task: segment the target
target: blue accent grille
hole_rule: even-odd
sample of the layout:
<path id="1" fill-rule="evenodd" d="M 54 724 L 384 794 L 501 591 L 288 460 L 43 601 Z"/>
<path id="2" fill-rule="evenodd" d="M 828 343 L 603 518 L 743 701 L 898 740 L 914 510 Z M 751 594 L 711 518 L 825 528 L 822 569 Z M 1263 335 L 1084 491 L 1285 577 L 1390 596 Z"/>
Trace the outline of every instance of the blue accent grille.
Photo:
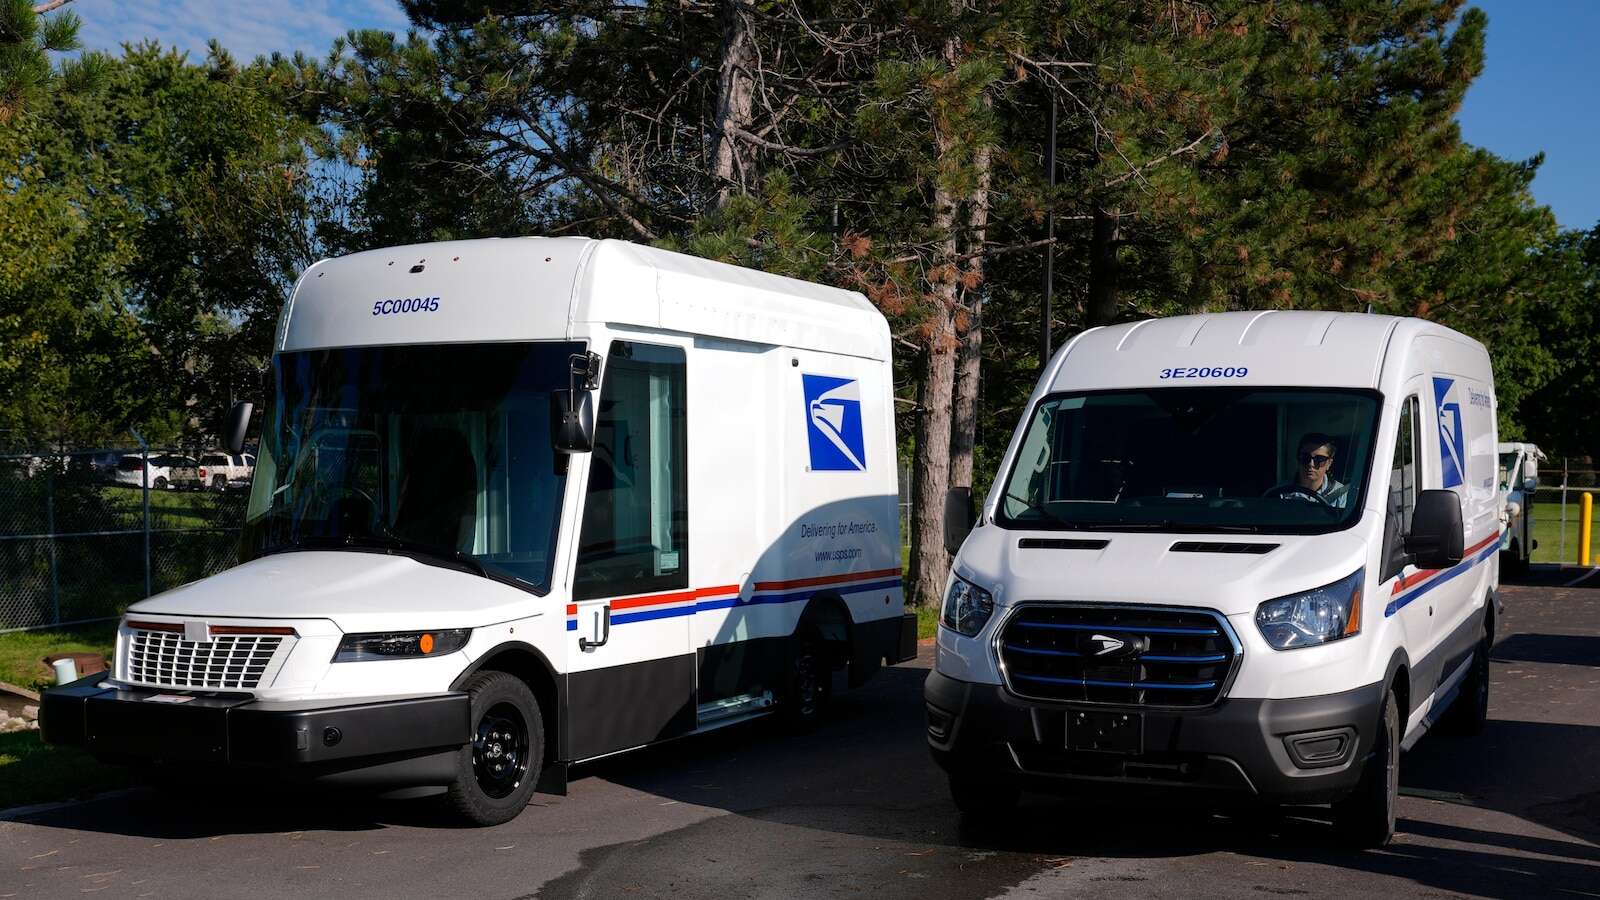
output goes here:
<path id="1" fill-rule="evenodd" d="M 1235 648 L 1218 615 L 1207 611 L 1153 608 L 1060 605 L 1025 605 L 1007 621 L 998 643 L 1008 689 L 1019 696 L 1054 701 L 1149 707 L 1205 707 L 1217 702 L 1237 660 Z"/>

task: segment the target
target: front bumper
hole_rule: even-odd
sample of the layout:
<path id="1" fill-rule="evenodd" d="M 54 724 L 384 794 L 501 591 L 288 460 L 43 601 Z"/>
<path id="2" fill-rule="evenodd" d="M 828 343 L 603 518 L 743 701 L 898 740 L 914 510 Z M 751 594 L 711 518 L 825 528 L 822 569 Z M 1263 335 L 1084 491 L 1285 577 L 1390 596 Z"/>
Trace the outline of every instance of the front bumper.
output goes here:
<path id="1" fill-rule="evenodd" d="M 1012 778 L 1033 789 L 1050 791 L 1127 790 L 1143 787 L 1157 790 L 1184 789 L 1226 797 L 1256 798 L 1275 803 L 1316 803 L 1334 801 L 1354 789 L 1372 747 L 1384 693 L 1381 683 L 1331 695 L 1286 700 L 1226 699 L 1209 709 L 1161 710 L 1028 702 L 1011 696 L 1002 686 L 962 682 L 933 671 L 925 684 L 930 750 L 945 770 Z M 1069 713 L 1086 710 L 1137 713 L 1143 716 L 1142 749 L 1128 754 L 1066 749 Z"/>
<path id="2" fill-rule="evenodd" d="M 134 764 L 152 763 L 276 771 L 300 778 L 376 787 L 398 787 L 448 784 L 454 777 L 456 751 L 470 739 L 470 702 L 465 692 L 393 699 L 347 700 L 336 705 L 314 702 L 261 702 L 246 694 L 104 687 L 104 674 L 44 692 L 40 709 L 41 736 L 46 743 L 82 747 L 107 762 Z"/>

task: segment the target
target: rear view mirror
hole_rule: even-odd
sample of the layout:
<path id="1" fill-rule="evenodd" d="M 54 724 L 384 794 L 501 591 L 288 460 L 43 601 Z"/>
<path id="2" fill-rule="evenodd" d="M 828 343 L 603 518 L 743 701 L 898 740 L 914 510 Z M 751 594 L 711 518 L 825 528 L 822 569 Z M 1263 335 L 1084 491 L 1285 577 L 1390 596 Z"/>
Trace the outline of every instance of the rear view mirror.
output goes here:
<path id="1" fill-rule="evenodd" d="M 970 487 L 958 487 L 947 490 L 944 511 L 944 546 L 950 556 L 955 556 L 974 527 L 975 515 Z"/>
<path id="2" fill-rule="evenodd" d="M 242 452 L 249 424 L 253 411 L 253 402 L 241 401 L 235 403 L 228 414 L 222 432 L 223 445 L 230 454 L 236 455 Z"/>
<path id="3" fill-rule="evenodd" d="M 1411 532 L 1405 538 L 1405 549 L 1416 566 L 1423 569 L 1443 569 L 1460 563 L 1464 553 L 1464 530 L 1460 497 L 1452 491 L 1434 489 L 1420 492 L 1413 515 Z"/>
<path id="4" fill-rule="evenodd" d="M 1536 492 L 1538 485 L 1538 481 L 1537 477 L 1525 477 L 1522 483 L 1522 491 L 1526 494 L 1531 495 Z"/>
<path id="5" fill-rule="evenodd" d="M 564 453 L 589 452 L 593 450 L 595 438 L 595 427 L 592 394 L 586 390 L 558 390 L 551 394 L 552 414 L 552 439 L 555 449 Z"/>

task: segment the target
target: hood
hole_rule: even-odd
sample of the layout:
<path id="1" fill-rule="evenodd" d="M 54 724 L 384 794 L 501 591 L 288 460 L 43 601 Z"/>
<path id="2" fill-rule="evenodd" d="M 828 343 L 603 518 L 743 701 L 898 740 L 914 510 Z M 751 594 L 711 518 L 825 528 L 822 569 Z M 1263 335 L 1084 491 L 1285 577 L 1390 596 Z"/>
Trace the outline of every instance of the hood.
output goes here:
<path id="1" fill-rule="evenodd" d="M 554 601 L 469 573 L 426 564 L 403 556 L 351 551 L 305 551 L 269 555 L 134 604 L 128 612 L 183 616 L 331 620 L 344 632 L 462 628 L 477 627 L 532 615 L 554 606 Z"/>
<path id="2" fill-rule="evenodd" d="M 1229 535 L 1009 530 L 990 524 L 974 530 L 955 561 L 954 572 L 991 592 L 1000 606 L 1029 601 L 1055 601 L 1152 604 L 1211 608 L 1230 616 L 1253 612 L 1263 600 L 1311 589 L 1340 579 L 1366 563 L 1366 543 L 1356 529 L 1321 535 Z M 1239 545 L 1254 545 L 1263 552 L 1237 552 Z M 1179 545 L 1200 545 L 1197 552 L 1183 550 Z M 1080 545 L 1065 548 L 1058 541 Z"/>

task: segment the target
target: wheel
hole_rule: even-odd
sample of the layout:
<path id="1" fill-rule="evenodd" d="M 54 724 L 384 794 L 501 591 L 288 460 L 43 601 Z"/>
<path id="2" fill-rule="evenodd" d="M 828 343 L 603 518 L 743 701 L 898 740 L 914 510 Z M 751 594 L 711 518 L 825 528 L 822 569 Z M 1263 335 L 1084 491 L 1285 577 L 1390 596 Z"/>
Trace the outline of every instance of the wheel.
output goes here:
<path id="1" fill-rule="evenodd" d="M 227 486 L 227 476 L 219 474 L 213 477 L 212 482 L 212 489 L 218 492 L 222 492 L 226 490 Z"/>
<path id="2" fill-rule="evenodd" d="M 1386 692 L 1372 752 L 1367 760 L 1359 783 L 1351 795 L 1333 804 L 1334 827 L 1348 844 L 1362 848 L 1379 848 L 1388 844 L 1394 834 L 1398 791 L 1401 726 L 1397 702 L 1391 689 Z"/>
<path id="3" fill-rule="evenodd" d="M 814 729 L 823 719 L 831 695 L 832 677 L 824 642 L 812 626 L 803 623 L 795 638 L 797 643 L 787 680 L 779 704 L 781 718 L 792 731 L 801 732 Z"/>
<path id="4" fill-rule="evenodd" d="M 166 490 L 169 486 L 168 479 L 163 476 L 157 476 L 154 480 L 151 486 L 158 490 Z"/>
<path id="5" fill-rule="evenodd" d="M 1015 781 L 997 776 L 964 771 L 956 771 L 949 774 L 949 786 L 952 799 L 964 818 L 981 821 L 996 819 L 1012 811 L 1020 800 L 1021 790 Z"/>
<path id="6" fill-rule="evenodd" d="M 1514 541 L 1510 547 L 1511 555 L 1509 573 L 1516 576 L 1524 576 L 1528 574 L 1530 568 L 1531 552 L 1527 552 L 1520 541 Z"/>
<path id="7" fill-rule="evenodd" d="M 452 815 L 471 825 L 485 826 L 503 823 L 515 818 L 528 803 L 540 775 L 545 747 L 542 716 L 537 700 L 525 682 L 506 672 L 490 671 L 477 673 L 467 682 L 474 739 L 458 751 L 456 777 L 446 790 L 445 801 Z"/>
<path id="8" fill-rule="evenodd" d="M 1466 736 L 1473 736 L 1482 733 L 1488 718 L 1490 680 L 1490 656 L 1492 649 L 1492 633 L 1489 621 L 1486 617 L 1484 632 L 1473 654 L 1469 671 L 1442 722 L 1451 733 Z"/>

